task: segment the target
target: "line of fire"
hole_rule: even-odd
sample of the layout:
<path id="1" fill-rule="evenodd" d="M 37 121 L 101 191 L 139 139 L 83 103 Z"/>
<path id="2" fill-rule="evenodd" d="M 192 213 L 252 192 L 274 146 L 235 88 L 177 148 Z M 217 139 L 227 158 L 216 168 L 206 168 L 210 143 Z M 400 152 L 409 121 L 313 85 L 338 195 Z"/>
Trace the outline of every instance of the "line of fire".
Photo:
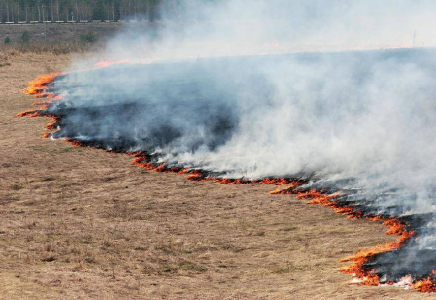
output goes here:
<path id="1" fill-rule="evenodd" d="M 256 100 L 250 102 L 239 100 L 254 95 L 266 103 L 261 109 L 265 115 L 273 111 L 292 111 L 302 99 L 289 102 L 276 100 L 281 96 L 298 98 L 298 87 L 289 92 L 288 87 L 300 85 L 302 89 L 314 89 L 316 96 L 322 98 L 324 93 L 331 95 L 317 78 L 303 78 L 309 73 L 304 71 L 291 82 L 281 81 L 283 87 L 279 91 L 273 83 L 265 81 L 263 75 L 279 68 L 302 69 L 326 69 L 332 80 L 346 80 L 352 91 L 366 84 L 370 86 L 381 71 L 375 67 L 382 62 L 384 67 L 395 69 L 399 65 L 411 69 L 419 69 L 423 75 L 431 68 L 422 58 L 429 50 L 405 49 L 350 51 L 334 53 L 306 53 L 189 60 L 173 62 L 141 63 L 129 62 L 103 62 L 91 70 L 69 73 L 57 73 L 41 76 L 30 83 L 24 93 L 34 96 L 36 109 L 19 113 L 19 117 L 44 117 L 50 120 L 42 137 L 55 140 L 62 139 L 78 147 L 90 147 L 132 156 L 132 164 L 153 172 L 169 172 L 183 175 L 192 181 L 211 181 L 220 184 L 267 184 L 272 186 L 270 194 L 289 194 L 309 204 L 327 206 L 348 219 L 363 219 L 384 224 L 387 228 L 386 234 L 397 236 L 396 241 L 364 249 L 352 256 L 343 258 L 340 272 L 350 274 L 354 284 L 375 286 L 390 285 L 415 289 L 422 292 L 436 292 L 436 250 L 428 240 L 432 237 L 433 214 L 425 210 L 419 210 L 409 203 L 419 202 L 419 194 L 403 185 L 395 185 L 395 176 L 400 173 L 379 174 L 371 169 L 371 158 L 368 158 L 368 173 L 348 172 L 349 176 L 338 176 L 334 166 L 327 165 L 322 171 L 315 168 L 322 165 L 306 161 L 307 169 L 289 169 L 277 171 L 273 168 L 267 173 L 252 171 L 237 162 L 245 157 L 233 157 L 220 167 L 215 162 L 228 156 L 219 156 L 245 130 L 250 119 L 243 116 L 258 110 Z M 344 122 L 340 111 L 334 112 L 336 102 L 331 110 L 325 109 L 315 100 L 310 117 L 327 127 L 332 122 Z M 351 127 L 356 120 L 383 108 L 382 100 L 375 106 L 361 104 L 367 95 L 362 95 L 347 111 L 356 110 L 354 122 L 344 123 Z M 301 140 L 300 146 L 310 153 L 310 145 L 305 145 L 301 136 L 312 132 L 305 123 L 299 127 L 293 127 L 289 136 Z M 357 68 L 346 71 L 348 79 L 335 73 L 345 59 Z M 256 122 L 258 135 L 268 135 L 269 125 Z M 274 153 L 281 151 L 272 147 L 269 160 L 274 160 Z M 360 127 L 353 133 L 365 135 L 365 131 Z M 137 79 L 126 74 L 141 74 Z M 419 97 L 411 93 L 407 97 Z M 433 191 L 426 196 L 434 197 Z M 301 117 L 304 112 L 297 110 Z M 256 144 L 250 139 L 249 145 Z M 431 124 L 431 114 L 427 121 Z M 384 180 L 390 176 L 393 180 Z M 347 94 L 345 98 L 354 96 Z"/>

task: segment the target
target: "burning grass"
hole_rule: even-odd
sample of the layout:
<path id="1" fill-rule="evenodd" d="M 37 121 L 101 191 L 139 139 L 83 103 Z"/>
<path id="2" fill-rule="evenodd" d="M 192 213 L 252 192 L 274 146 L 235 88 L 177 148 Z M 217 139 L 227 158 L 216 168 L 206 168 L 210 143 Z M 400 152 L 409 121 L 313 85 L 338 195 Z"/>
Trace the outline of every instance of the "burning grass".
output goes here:
<path id="1" fill-rule="evenodd" d="M 352 206 L 344 205 L 335 200 L 342 192 L 330 194 L 314 189 L 303 191 L 298 188 L 305 182 L 288 178 L 267 178 L 258 180 L 238 179 L 229 179 L 211 176 L 202 170 L 189 168 L 169 167 L 163 164 L 158 165 L 152 162 L 151 157 L 142 152 L 126 153 L 134 157 L 132 164 L 147 170 L 162 173 L 169 173 L 186 174 L 189 181 L 211 181 L 216 183 L 233 185 L 240 184 L 265 184 L 278 185 L 278 188 L 269 193 L 277 195 L 294 194 L 298 199 L 307 200 L 307 204 L 315 204 L 330 207 L 338 214 L 344 215 L 349 219 L 366 219 L 376 222 L 382 221 L 388 229 L 386 234 L 398 236 L 397 241 L 377 245 L 371 248 L 362 250 L 354 255 L 345 258 L 339 261 L 352 263 L 342 267 L 340 271 L 347 274 L 352 274 L 354 283 L 370 286 L 378 286 L 383 284 L 401 286 L 415 289 L 422 292 L 436 292 L 436 270 L 426 278 L 414 279 L 409 275 L 395 281 L 381 282 L 380 276 L 375 269 L 369 269 L 364 265 L 374 259 L 377 255 L 400 249 L 409 240 L 415 236 L 415 232 L 400 219 L 383 216 L 367 216 L 361 211 L 357 210 Z M 23 93 L 35 96 L 38 100 L 33 104 L 41 107 L 41 110 L 30 110 L 17 114 L 18 117 L 47 117 L 53 119 L 44 127 L 48 130 L 54 130 L 59 127 L 60 117 L 45 114 L 41 112 L 50 107 L 51 103 L 62 99 L 60 95 L 56 95 L 48 90 L 51 83 L 63 73 L 53 73 L 39 77 L 35 80 L 31 81 Z M 93 146 L 73 139 L 64 140 L 77 147 L 84 147 Z M 103 68 L 113 64 L 112 62 L 103 62 L 96 67 Z M 51 133 L 47 132 L 41 137 L 46 138 L 50 137 Z M 118 151 L 108 151 L 118 153 Z"/>
<path id="2" fill-rule="evenodd" d="M 267 178 L 259 180 L 237 179 L 230 179 L 215 177 L 211 177 L 205 172 L 199 169 L 181 168 L 168 167 L 165 165 L 156 165 L 150 162 L 149 161 L 150 157 L 140 152 L 130 153 L 129 154 L 134 156 L 135 158 L 131 164 L 136 165 L 147 170 L 162 173 L 167 173 L 188 174 L 187 178 L 192 181 L 211 181 L 216 183 L 225 184 L 266 184 L 281 185 L 286 184 L 292 186 L 297 186 L 301 184 L 299 181 L 287 178 Z"/>
<path id="3" fill-rule="evenodd" d="M 23 93 L 31 95 L 33 95 L 38 98 L 40 98 L 38 97 L 45 98 L 43 97 L 49 98 L 48 95 L 52 93 L 47 93 L 45 92 L 48 87 L 49 84 L 52 83 L 55 78 L 61 75 L 61 73 L 52 73 L 50 74 L 42 75 L 37 78 L 29 83 L 27 88 L 23 91 Z"/>

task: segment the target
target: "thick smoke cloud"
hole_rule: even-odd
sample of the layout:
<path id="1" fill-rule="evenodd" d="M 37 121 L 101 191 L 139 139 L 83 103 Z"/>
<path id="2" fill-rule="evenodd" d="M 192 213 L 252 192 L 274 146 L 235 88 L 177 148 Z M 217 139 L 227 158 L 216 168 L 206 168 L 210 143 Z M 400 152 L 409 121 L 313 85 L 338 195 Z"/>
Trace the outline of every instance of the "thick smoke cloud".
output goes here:
<path id="1" fill-rule="evenodd" d="M 255 0 L 234 0 L 216 1 L 194 0 L 170 0 L 173 14 L 169 14 L 167 9 L 161 13 L 163 20 L 152 25 L 134 22 L 123 25 L 122 31 L 108 42 L 104 55 L 107 59 L 120 60 L 152 61 L 170 59 L 294 52 L 305 51 L 322 51 L 360 49 L 371 49 L 421 46 L 430 47 L 436 45 L 436 37 L 433 33 L 436 23 L 436 3 L 431 0 L 359 0 L 355 1 L 341 0 Z M 72 69 L 82 69 L 89 64 L 90 60 L 79 60 Z M 94 60 L 102 59 L 100 52 Z"/>
<path id="2" fill-rule="evenodd" d="M 174 1 L 178 15 L 163 15 L 164 21 L 158 26 L 142 26 L 134 23 L 125 26 L 122 32 L 108 43 L 107 56 L 116 59 L 172 59 L 180 57 L 230 56 L 247 54 L 278 53 L 293 51 L 316 51 L 418 46 L 436 46 L 436 38 L 433 33 L 436 22 L 436 2 L 429 0 L 361 0 L 357 1 L 339 0 L 326 1 L 322 0 L 260 0 L 256 1 L 246 0 L 216 1 L 184 0 L 186 1 Z"/>
<path id="3" fill-rule="evenodd" d="M 408 274 L 419 276 L 431 272 L 429 263 L 416 264 L 419 251 L 427 251 L 425 256 L 432 261 L 436 244 L 433 216 L 436 212 L 436 140 L 436 50 L 419 49 L 325 52 L 330 50 L 386 48 L 436 45 L 436 38 L 432 33 L 436 20 L 436 3 L 432 1 L 393 0 L 381 1 L 267 1 L 183 2 L 183 12 L 177 16 L 167 16 L 168 21 L 158 25 L 129 25 L 107 45 L 105 56 L 115 60 L 128 59 L 132 62 L 86 72 L 74 72 L 56 81 L 53 88 L 64 97 L 50 108 L 50 113 L 61 116 L 61 129 L 53 137 L 67 137 L 109 148 L 152 153 L 159 163 L 196 167 L 227 177 L 260 178 L 264 177 L 303 176 L 312 180 L 311 184 L 349 191 L 345 200 L 360 205 L 369 213 L 412 217 L 422 238 L 406 247 L 384 272 L 389 281 Z M 81 69 L 91 60 L 79 60 L 69 71 Z M 270 55 L 298 51 L 319 51 L 314 53 Z"/>

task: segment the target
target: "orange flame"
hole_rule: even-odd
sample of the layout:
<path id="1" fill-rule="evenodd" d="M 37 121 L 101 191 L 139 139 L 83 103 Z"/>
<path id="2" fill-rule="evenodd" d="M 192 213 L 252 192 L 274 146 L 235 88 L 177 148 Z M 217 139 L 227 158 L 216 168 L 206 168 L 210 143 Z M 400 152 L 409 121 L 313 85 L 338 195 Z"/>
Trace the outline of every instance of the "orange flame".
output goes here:
<path id="1" fill-rule="evenodd" d="M 377 246 L 364 250 L 362 250 L 356 254 L 342 259 L 341 262 L 353 261 L 352 265 L 341 267 L 340 271 L 344 273 L 354 274 L 355 278 L 359 279 L 362 285 L 380 285 L 379 276 L 372 270 L 368 271 L 363 268 L 363 265 L 371 260 L 375 255 L 391 251 L 402 247 L 405 241 L 406 241 L 415 235 L 415 231 L 407 231 L 403 223 L 399 220 L 395 218 L 388 218 L 383 224 L 389 228 L 386 234 L 389 235 L 395 235 L 399 236 L 396 242 L 393 242 L 376 245 Z M 371 218 L 366 218 L 376 222 L 381 219 L 381 217 L 375 217 Z M 389 282 L 388 284 L 393 284 L 393 282 Z"/>
<path id="2" fill-rule="evenodd" d="M 368 262 L 377 254 L 388 252 L 402 247 L 403 243 L 415 235 L 415 232 L 406 230 L 405 226 L 399 219 L 393 218 L 385 219 L 383 224 L 389 228 L 386 234 L 399 236 L 396 242 L 387 243 L 378 245 L 369 249 L 363 250 L 352 256 L 342 259 L 341 262 L 352 261 L 352 264 L 343 267 L 339 270 L 344 273 L 353 274 L 360 284 L 365 285 L 380 285 L 380 279 L 373 269 L 368 271 L 364 269 L 364 264 Z M 345 206 L 333 200 L 340 195 L 340 193 L 330 194 L 325 194 L 321 191 L 314 189 L 304 192 L 299 192 L 292 185 L 283 189 L 279 188 L 269 193 L 274 194 L 297 194 L 297 198 L 309 200 L 308 204 L 317 204 L 333 208 L 336 213 L 348 216 L 346 218 L 359 219 L 363 217 L 363 212 L 354 210 L 353 206 Z M 429 278 L 417 282 L 412 286 L 421 291 L 436 291 L 436 284 L 433 279 Z M 381 216 L 369 216 L 365 218 L 375 222 L 385 218 Z M 387 284 L 394 284 L 392 282 Z"/>
<path id="3" fill-rule="evenodd" d="M 40 117 L 41 115 L 38 111 L 32 110 L 27 110 L 29 111 L 25 111 L 17 114 L 16 116 L 19 117 Z"/>
<path id="4" fill-rule="evenodd" d="M 57 122 L 58 124 L 59 118 L 60 117 L 52 117 L 52 121 L 47 124 L 44 128 L 50 130 L 54 130 L 56 127 Z"/>
<path id="5" fill-rule="evenodd" d="M 113 65 L 127 63 L 131 62 L 132 61 L 128 59 L 120 60 L 107 59 L 99 62 L 94 66 L 96 66 L 95 69 L 99 69 L 108 67 Z"/>
<path id="6" fill-rule="evenodd" d="M 427 293 L 436 292 L 436 284 L 435 280 L 431 277 L 430 276 L 422 280 L 416 282 L 411 286 L 415 289 L 421 291 L 419 292 Z"/>
<path id="7" fill-rule="evenodd" d="M 57 77 L 61 75 L 61 73 L 53 73 L 49 74 L 43 75 L 40 76 L 36 79 L 30 82 L 29 82 L 28 86 L 23 92 L 23 93 L 31 95 L 41 96 L 41 94 L 53 80 Z"/>
<path id="8" fill-rule="evenodd" d="M 38 99 L 33 102 L 33 106 L 40 106 L 40 110 L 45 110 L 49 108 L 52 102 L 61 100 L 63 96 L 49 92 L 45 92 L 48 86 L 54 79 L 63 73 L 50 73 L 52 74 L 42 75 L 36 79 L 28 83 L 28 87 L 24 90 L 22 92 L 29 95 L 32 95 Z M 56 125 L 59 119 L 60 118 L 48 115 L 43 115 L 37 110 L 29 110 L 17 114 L 16 117 L 39 117 L 43 116 L 45 117 L 52 118 L 52 121 L 45 126 L 46 129 L 52 130 L 56 128 Z M 52 135 L 49 133 L 43 133 L 42 138 L 48 138 Z"/>
<path id="9" fill-rule="evenodd" d="M 277 185 L 288 184 L 293 187 L 297 186 L 301 184 L 300 182 L 288 179 L 282 178 L 268 178 L 260 180 L 231 179 L 211 177 L 206 176 L 205 173 L 201 170 L 186 168 L 175 168 L 177 167 L 170 168 L 165 165 L 156 165 L 147 161 L 148 156 L 144 155 L 139 152 L 131 153 L 129 154 L 135 156 L 135 157 L 131 164 L 138 166 L 147 170 L 162 173 L 167 173 L 188 174 L 187 179 L 193 181 L 212 181 L 216 183 L 236 185 L 237 184 L 273 184 Z"/>

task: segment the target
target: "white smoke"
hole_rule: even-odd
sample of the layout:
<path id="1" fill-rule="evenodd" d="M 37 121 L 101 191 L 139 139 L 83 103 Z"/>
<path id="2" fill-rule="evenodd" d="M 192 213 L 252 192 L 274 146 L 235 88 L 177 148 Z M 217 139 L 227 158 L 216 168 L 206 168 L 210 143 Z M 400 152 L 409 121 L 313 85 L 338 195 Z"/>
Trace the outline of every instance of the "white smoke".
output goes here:
<path id="1" fill-rule="evenodd" d="M 196 167 L 230 177 L 258 178 L 310 174 L 325 182 L 352 179 L 339 188 L 356 188 L 364 201 L 371 199 L 370 205 L 375 213 L 403 215 L 436 213 L 436 100 L 436 51 L 429 49 L 343 52 L 339 50 L 393 48 L 419 46 L 435 46 L 436 2 L 428 0 L 302 1 L 251 1 L 236 0 L 215 2 L 197 1 L 184 1 L 179 16 L 169 16 L 158 25 L 143 24 L 127 25 L 107 45 L 104 57 L 114 60 L 127 60 L 143 63 L 117 65 L 108 69 L 72 74 L 56 84 L 56 89 L 64 94 L 64 100 L 54 105 L 52 111 L 60 111 L 67 108 L 99 110 L 104 112 L 84 115 L 81 109 L 69 116 L 70 123 L 85 124 L 89 118 L 98 116 L 99 120 L 92 121 L 92 130 L 76 132 L 65 129 L 62 135 L 85 140 L 128 140 L 129 149 L 159 152 L 161 162 Z M 417 248 L 433 249 L 436 245 L 434 226 L 429 223 Z M 81 69 L 91 61 L 83 59 L 75 63 L 71 70 Z M 315 50 L 319 54 L 265 55 Z M 196 59 L 240 55 L 236 58 Z M 125 110 L 132 102 L 135 108 Z M 151 63 L 159 60 L 165 63 Z"/>
<path id="2" fill-rule="evenodd" d="M 359 0 L 355 1 L 341 0 L 231 0 L 217 1 L 183 0 L 174 2 L 172 14 L 162 12 L 163 19 L 155 24 L 134 22 L 125 24 L 118 34 L 108 42 L 103 57 L 115 61 L 127 59 L 138 61 L 149 61 L 184 58 L 245 55 L 310 51 L 321 51 L 410 47 L 431 47 L 436 45 L 436 36 L 432 33 L 436 23 L 436 2 L 429 0 Z M 76 62 L 75 67 L 89 63 L 82 60 Z M 102 55 L 100 52 L 95 59 L 101 59 Z"/>

